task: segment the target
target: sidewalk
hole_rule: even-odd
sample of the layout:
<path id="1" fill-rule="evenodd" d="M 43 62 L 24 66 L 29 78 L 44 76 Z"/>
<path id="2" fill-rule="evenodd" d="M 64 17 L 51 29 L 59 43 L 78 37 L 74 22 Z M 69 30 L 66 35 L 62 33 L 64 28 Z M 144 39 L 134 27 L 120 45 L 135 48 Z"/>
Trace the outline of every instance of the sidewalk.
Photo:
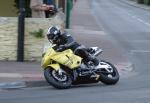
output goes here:
<path id="1" fill-rule="evenodd" d="M 72 13 L 71 28 L 73 29 L 67 30 L 72 33 L 73 33 L 73 36 L 81 43 L 82 43 L 87 46 L 86 44 L 88 43 L 89 44 L 88 46 L 95 46 L 99 45 L 104 51 L 102 58 L 104 58 L 115 64 L 115 65 L 118 69 L 121 75 L 123 76 L 123 73 L 127 72 L 132 70 L 132 65 L 129 61 L 123 54 L 113 39 L 103 31 L 102 31 L 101 27 L 97 23 L 92 15 L 88 1 L 89 0 L 78 0 L 78 1 L 75 5 Z M 43 76 L 43 72 L 39 62 L 22 62 L 24 63 L 18 62 L 2 62 L 1 60 L 0 65 L 0 89 L 18 88 L 29 87 L 48 86 Z"/>

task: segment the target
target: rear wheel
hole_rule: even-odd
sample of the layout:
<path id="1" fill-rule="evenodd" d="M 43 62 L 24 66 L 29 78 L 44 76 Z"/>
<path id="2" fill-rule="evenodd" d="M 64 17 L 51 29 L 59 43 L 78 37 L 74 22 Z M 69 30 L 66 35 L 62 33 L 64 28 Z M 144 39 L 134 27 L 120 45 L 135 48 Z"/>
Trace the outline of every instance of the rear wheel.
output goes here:
<path id="1" fill-rule="evenodd" d="M 119 74 L 115 66 L 109 62 L 102 60 L 101 59 L 100 63 L 102 66 L 100 76 L 100 81 L 104 83 L 104 84 L 111 85 L 116 84 L 119 80 Z"/>
<path id="2" fill-rule="evenodd" d="M 52 68 L 47 68 L 44 72 L 45 79 L 46 79 L 48 83 L 56 88 L 61 89 L 66 89 L 71 87 L 72 81 L 71 76 L 66 73 L 66 72 L 61 69 L 60 71 L 57 71 Z"/>

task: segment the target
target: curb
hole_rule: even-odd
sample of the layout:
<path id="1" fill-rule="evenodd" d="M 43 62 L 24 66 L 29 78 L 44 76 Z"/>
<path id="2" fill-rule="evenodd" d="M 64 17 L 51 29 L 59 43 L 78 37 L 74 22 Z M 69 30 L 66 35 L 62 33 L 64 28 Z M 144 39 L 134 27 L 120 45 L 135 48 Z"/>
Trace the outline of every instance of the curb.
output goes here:
<path id="1" fill-rule="evenodd" d="M 49 85 L 44 78 L 43 75 L 39 74 L 26 74 L 12 73 L 1 73 L 4 74 L 9 74 L 10 79 L 11 78 L 15 78 L 18 80 L 15 80 L 11 82 L 11 81 L 9 82 L 1 82 L 0 85 L 0 89 L 18 89 L 32 87 L 36 87 L 47 86 Z M 8 75 L 0 75 L 5 78 L 6 78 L 6 81 L 7 81 L 8 77 L 5 77 Z"/>
<path id="2" fill-rule="evenodd" d="M 47 80 L 38 80 L 34 81 L 22 81 L 10 82 L 0 83 L 0 90 L 11 90 L 16 89 L 29 88 L 38 87 L 51 86 L 45 81 Z M 133 64 L 129 63 L 118 63 L 120 64 L 116 64 L 114 65 L 118 68 L 119 74 L 123 77 L 125 76 L 123 75 L 129 74 L 127 73 L 133 71 Z"/>
<path id="3" fill-rule="evenodd" d="M 19 81 L 21 82 L 18 81 L 14 82 L 10 82 L 0 83 L 0 89 L 4 90 L 11 89 L 18 89 L 25 88 L 38 87 L 50 86 L 47 82 L 43 80 L 44 81 Z"/>
<path id="4" fill-rule="evenodd" d="M 141 4 L 137 4 L 136 2 L 127 0 L 121 0 L 121 2 L 123 2 L 132 6 L 143 9 L 148 10 L 150 10 L 150 6 L 143 5 Z"/>
<path id="5" fill-rule="evenodd" d="M 0 83 L 0 89 L 14 89 L 25 88 L 26 87 L 26 83 L 21 81 L 19 82 L 10 82 Z"/>

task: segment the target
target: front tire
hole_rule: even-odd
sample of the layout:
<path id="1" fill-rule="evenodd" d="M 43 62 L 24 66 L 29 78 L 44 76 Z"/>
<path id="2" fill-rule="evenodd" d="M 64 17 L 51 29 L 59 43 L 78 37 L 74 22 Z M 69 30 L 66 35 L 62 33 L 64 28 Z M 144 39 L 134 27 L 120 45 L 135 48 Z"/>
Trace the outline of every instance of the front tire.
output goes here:
<path id="1" fill-rule="evenodd" d="M 71 75 L 68 75 L 64 70 L 61 74 L 61 75 L 57 72 L 59 71 L 57 71 L 52 68 L 48 68 L 44 70 L 44 74 L 45 78 L 49 84 L 58 89 L 65 89 L 70 88 L 72 84 L 72 80 L 70 76 Z"/>
<path id="2" fill-rule="evenodd" d="M 116 84 L 119 80 L 119 74 L 115 66 L 109 62 L 105 61 L 106 60 L 102 60 L 99 62 L 105 65 L 108 65 L 112 71 L 111 73 L 105 73 L 105 68 L 100 69 L 104 72 L 102 73 L 100 73 L 100 81 L 105 84 L 110 85 Z"/>

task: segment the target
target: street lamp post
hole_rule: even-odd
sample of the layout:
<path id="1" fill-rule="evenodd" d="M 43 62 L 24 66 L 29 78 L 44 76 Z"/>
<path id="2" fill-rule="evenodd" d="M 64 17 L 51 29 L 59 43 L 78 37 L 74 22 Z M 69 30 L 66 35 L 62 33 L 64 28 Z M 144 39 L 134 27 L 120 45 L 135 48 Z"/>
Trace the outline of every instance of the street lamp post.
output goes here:
<path id="1" fill-rule="evenodd" d="M 67 0 L 66 5 L 66 28 L 69 28 L 70 26 L 70 17 L 72 6 L 72 0 Z"/>
<path id="2" fill-rule="evenodd" d="M 23 62 L 24 60 L 24 28 L 25 14 L 25 9 L 24 4 L 25 6 L 25 1 L 23 0 L 19 0 L 19 9 L 18 24 L 18 41 L 17 56 L 17 61 L 19 62 Z"/>

